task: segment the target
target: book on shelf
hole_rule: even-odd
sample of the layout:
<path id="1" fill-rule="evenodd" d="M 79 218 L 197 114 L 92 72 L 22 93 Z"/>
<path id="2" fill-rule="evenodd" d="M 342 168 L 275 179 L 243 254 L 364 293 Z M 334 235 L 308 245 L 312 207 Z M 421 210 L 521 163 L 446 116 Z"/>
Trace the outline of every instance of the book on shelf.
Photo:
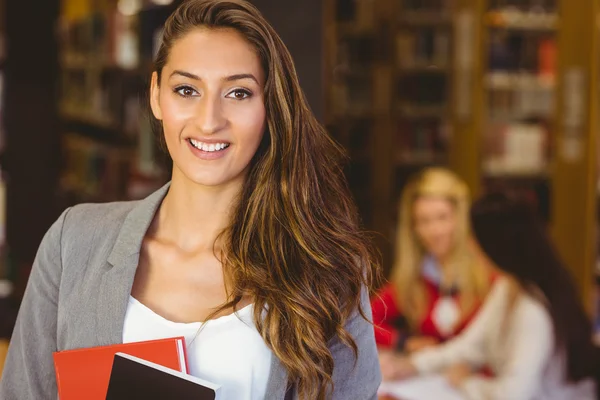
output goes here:
<path id="1" fill-rule="evenodd" d="M 412 31 L 403 31 L 396 36 L 396 60 L 398 66 L 405 69 L 421 68 L 425 68 L 434 66 L 443 69 L 447 68 L 450 63 L 450 45 L 451 41 L 449 32 L 443 30 L 431 29 L 420 29 Z"/>
<path id="2" fill-rule="evenodd" d="M 484 169 L 487 176 L 495 176 L 510 175 L 517 176 L 544 176 L 548 167 L 548 133 L 542 126 L 535 124 L 528 124 L 516 123 L 493 127 L 488 133 L 485 142 L 485 154 Z"/>

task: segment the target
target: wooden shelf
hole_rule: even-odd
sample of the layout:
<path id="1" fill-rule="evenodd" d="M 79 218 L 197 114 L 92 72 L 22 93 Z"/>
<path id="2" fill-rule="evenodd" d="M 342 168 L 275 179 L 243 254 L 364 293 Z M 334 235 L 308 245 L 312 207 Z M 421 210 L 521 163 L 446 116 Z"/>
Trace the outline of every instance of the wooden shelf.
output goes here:
<path id="1" fill-rule="evenodd" d="M 334 113 L 337 120 L 350 118 L 355 119 L 363 119 L 372 118 L 375 114 L 373 110 L 364 108 L 347 108 L 349 109 Z"/>
<path id="2" fill-rule="evenodd" d="M 336 24 L 337 35 L 344 37 L 353 37 L 368 36 L 372 36 L 376 33 L 372 29 L 366 28 L 360 26 L 354 22 L 344 22 Z"/>
<path id="3" fill-rule="evenodd" d="M 334 75 L 339 78 L 358 78 L 371 79 L 373 72 L 371 68 L 367 67 L 356 67 L 344 65 L 339 65 L 334 68 Z"/>
<path id="4" fill-rule="evenodd" d="M 399 65 L 397 68 L 399 73 L 406 74 L 418 74 L 422 73 L 435 74 L 447 74 L 452 71 L 450 65 L 437 65 L 433 63 L 417 63 L 413 65 Z"/>
<path id="5" fill-rule="evenodd" d="M 415 167 L 431 165 L 439 165 L 447 163 L 447 157 L 443 154 L 420 153 L 416 152 L 411 152 L 408 154 L 397 153 L 396 158 L 396 166 L 403 167 L 403 166 L 410 167 Z"/>
<path id="6" fill-rule="evenodd" d="M 539 32 L 548 32 L 557 31 L 559 24 L 559 18 L 557 13 L 538 13 L 530 12 L 528 13 L 516 10 L 494 10 L 487 13 L 484 19 L 487 26 L 493 28 L 524 31 Z"/>
<path id="7" fill-rule="evenodd" d="M 126 67 L 113 63 L 109 62 L 102 57 L 95 55 L 82 54 L 71 52 L 63 55 L 60 59 L 60 67 L 67 71 L 75 71 L 79 70 L 83 72 L 89 72 L 97 74 L 108 71 L 119 72 L 125 74 L 130 74 L 149 75 L 153 70 L 153 62 L 142 62 L 138 65 L 133 67 Z"/>
<path id="8" fill-rule="evenodd" d="M 101 129 L 113 130 L 117 130 L 119 129 L 118 125 L 109 118 L 101 117 L 93 115 L 95 114 L 63 109 L 60 113 L 61 121 L 69 123 L 74 122 L 80 124 L 91 126 Z"/>
<path id="9" fill-rule="evenodd" d="M 447 114 L 446 107 L 442 106 L 416 106 L 409 104 L 402 104 L 397 107 L 397 111 L 399 115 L 405 118 L 410 119 L 425 119 L 430 118 L 441 119 L 446 118 Z"/>
<path id="10" fill-rule="evenodd" d="M 402 11 L 397 21 L 402 25 L 418 27 L 433 27 L 437 26 L 446 27 L 450 26 L 452 22 L 452 16 L 448 13 L 442 13 L 438 11 L 421 11 L 405 10 L 407 11 Z"/>
<path id="11" fill-rule="evenodd" d="M 104 119 L 89 117 L 71 113 L 61 115 L 61 120 L 64 132 L 88 138 L 101 143 L 121 147 L 131 147 L 135 145 L 136 141 L 134 137 L 127 134 L 116 124 L 110 122 Z"/>
<path id="12" fill-rule="evenodd" d="M 547 180 L 551 177 L 550 168 L 544 168 L 526 169 L 518 168 L 492 168 L 484 166 L 483 169 L 483 175 L 484 179 L 503 180 L 519 180 L 523 181 L 542 180 Z"/>
<path id="13" fill-rule="evenodd" d="M 516 90 L 541 89 L 554 90 L 556 85 L 555 80 L 553 77 L 542 76 L 531 73 L 522 73 L 500 72 L 497 71 L 488 73 L 485 77 L 485 84 L 487 89 L 492 90 Z"/>

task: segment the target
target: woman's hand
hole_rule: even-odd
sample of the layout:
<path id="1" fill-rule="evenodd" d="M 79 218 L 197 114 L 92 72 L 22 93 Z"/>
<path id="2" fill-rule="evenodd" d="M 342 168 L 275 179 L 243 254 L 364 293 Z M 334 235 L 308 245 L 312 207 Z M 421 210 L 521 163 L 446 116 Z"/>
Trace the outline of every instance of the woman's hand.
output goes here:
<path id="1" fill-rule="evenodd" d="M 406 379 L 416 375 L 418 372 L 415 367 L 410 361 L 409 358 L 388 350 L 379 350 L 379 358 L 382 375 L 384 381 L 389 381 Z"/>
<path id="2" fill-rule="evenodd" d="M 473 372 L 470 366 L 464 363 L 460 363 L 452 366 L 447 369 L 444 374 L 447 380 L 452 386 L 457 388 L 460 387 L 465 380 L 472 375 Z"/>
<path id="3" fill-rule="evenodd" d="M 436 345 L 440 342 L 436 338 L 425 336 L 415 336 L 407 339 L 405 345 L 405 350 L 409 353 L 416 352 Z"/>

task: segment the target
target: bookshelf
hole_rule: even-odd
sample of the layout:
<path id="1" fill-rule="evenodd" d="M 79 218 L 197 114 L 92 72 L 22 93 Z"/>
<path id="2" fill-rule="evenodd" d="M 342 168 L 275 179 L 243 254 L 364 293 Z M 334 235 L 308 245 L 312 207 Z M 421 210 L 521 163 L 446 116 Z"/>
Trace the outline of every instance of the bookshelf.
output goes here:
<path id="1" fill-rule="evenodd" d="M 557 47 L 559 22 L 558 6 L 554 0 L 532 1 L 508 1 L 492 0 L 487 3 L 483 14 L 484 64 L 481 86 L 483 90 L 484 102 L 482 134 L 481 183 L 483 190 L 501 190 L 525 197 L 537 204 L 540 213 L 546 221 L 550 222 L 552 215 L 551 197 L 553 160 L 555 155 L 553 143 L 556 132 Z"/>
<path id="2" fill-rule="evenodd" d="M 66 205 L 82 202 L 101 202 L 141 198 L 165 183 L 170 172 L 167 158 L 159 148 L 147 106 L 147 92 L 152 69 L 152 61 L 160 39 L 162 25 L 177 4 L 163 1 L 129 0 L 105 0 L 97 1 L 63 0 L 59 25 L 59 48 L 60 84 L 59 113 L 63 159 L 60 181 L 61 202 Z"/>
<path id="3" fill-rule="evenodd" d="M 363 224 L 367 227 L 373 227 L 374 209 L 373 177 L 376 172 L 373 165 L 374 133 L 380 116 L 374 103 L 378 96 L 376 84 L 377 77 L 376 72 L 378 63 L 374 56 L 380 53 L 377 42 L 376 11 L 376 1 L 359 2 L 344 0 L 326 0 L 324 8 L 325 25 L 324 32 L 325 37 L 326 93 L 326 107 L 325 124 L 334 137 L 344 146 L 350 159 L 346 171 L 350 187 L 359 209 Z"/>
<path id="4" fill-rule="evenodd" d="M 397 224 L 397 203 L 407 179 L 417 171 L 425 167 L 435 165 L 449 165 L 449 141 L 452 135 L 452 118 L 451 99 L 453 88 L 453 61 L 454 41 L 453 22 L 454 6 L 450 0 L 431 0 L 425 1 L 404 0 L 391 2 L 392 11 L 391 30 L 394 43 L 392 49 L 392 69 L 394 94 L 391 113 L 393 131 L 390 144 L 394 150 L 392 179 L 391 204 L 387 211 L 392 244 Z"/>
<path id="5" fill-rule="evenodd" d="M 326 123 L 330 132 L 346 149 L 350 158 L 347 174 L 351 189 L 358 205 L 364 227 L 375 234 L 375 241 L 382 255 L 385 269 L 389 269 L 392 256 L 397 214 L 397 202 L 404 184 L 410 176 L 421 168 L 432 165 L 448 165 L 449 141 L 452 135 L 452 123 L 450 105 L 453 84 L 452 73 L 453 32 L 452 23 L 453 8 L 450 1 L 342 0 L 327 0 L 325 4 L 325 17 Z"/>
<path id="6" fill-rule="evenodd" d="M 356 0 L 327 0 L 325 22 L 327 123 L 330 131 L 347 149 L 351 159 L 348 176 L 366 228 L 375 232 L 386 270 L 390 268 L 396 222 L 396 204 L 407 177 L 425 166 L 447 165 L 465 179 L 475 196 L 487 190 L 504 190 L 533 201 L 548 224 L 561 254 L 573 272 L 584 296 L 590 295 L 592 270 L 596 257 L 596 203 L 596 166 L 596 139 L 593 128 L 600 123 L 591 119 L 590 105 L 598 103 L 588 91 L 593 61 L 592 40 L 595 15 L 590 2 L 579 0 L 575 5 L 559 0 Z M 347 44 L 351 38 L 355 44 L 349 52 Z"/>
<path id="7" fill-rule="evenodd" d="M 559 252 L 572 272 L 586 304 L 590 304 L 592 273 L 596 255 L 595 244 L 596 195 L 595 190 L 596 137 L 590 113 L 594 99 L 589 90 L 595 54 L 592 40 L 595 23 L 592 3 L 583 0 L 573 3 L 557 0 L 459 0 L 459 7 L 471 11 L 477 26 L 480 44 L 474 48 L 481 66 L 474 68 L 475 85 L 470 95 L 471 104 L 482 104 L 479 110 L 475 107 L 468 123 L 469 138 L 458 138 L 460 145 L 453 143 L 454 148 L 463 148 L 467 160 L 452 164 L 465 177 L 476 194 L 494 188 L 512 192 L 534 202 L 547 222 Z"/>

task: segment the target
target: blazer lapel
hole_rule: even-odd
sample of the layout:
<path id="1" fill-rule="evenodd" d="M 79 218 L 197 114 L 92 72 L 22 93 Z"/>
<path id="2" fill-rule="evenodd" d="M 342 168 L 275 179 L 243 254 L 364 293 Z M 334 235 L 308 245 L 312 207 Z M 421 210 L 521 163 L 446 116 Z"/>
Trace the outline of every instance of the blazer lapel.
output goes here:
<path id="1" fill-rule="evenodd" d="M 128 302 L 139 260 L 141 246 L 145 235 L 158 209 L 168 190 L 170 184 L 167 184 L 156 192 L 137 203 L 127 216 L 118 235 L 113 248 L 107 260 L 108 268 L 104 275 L 100 284 L 97 305 L 97 338 L 100 345 L 116 344 L 122 342 L 123 325 Z"/>
<path id="2" fill-rule="evenodd" d="M 273 353 L 272 358 L 270 374 L 267 384 L 267 399 L 282 399 L 289 400 L 296 399 L 296 397 L 292 397 L 292 388 L 288 387 L 288 377 L 286 369 L 277 357 Z"/>

